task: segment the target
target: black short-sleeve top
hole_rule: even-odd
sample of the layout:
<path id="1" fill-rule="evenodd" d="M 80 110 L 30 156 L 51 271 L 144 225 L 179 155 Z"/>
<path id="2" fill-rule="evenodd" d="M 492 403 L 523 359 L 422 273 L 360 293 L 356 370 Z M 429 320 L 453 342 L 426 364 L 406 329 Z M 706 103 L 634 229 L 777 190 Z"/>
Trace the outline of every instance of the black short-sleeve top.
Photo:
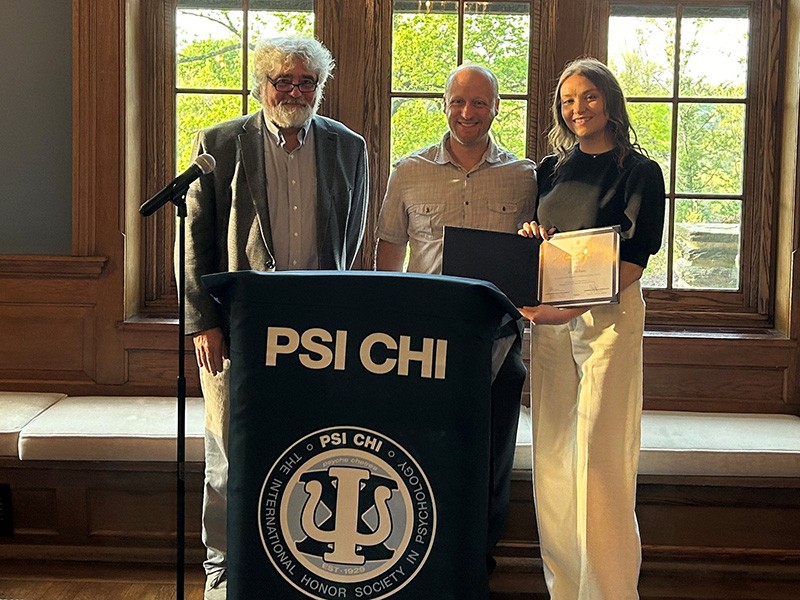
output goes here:
<path id="1" fill-rule="evenodd" d="M 658 252 L 661 245 L 665 211 L 665 187 L 662 171 L 656 162 L 635 151 L 629 152 L 620 168 L 617 150 L 595 155 L 582 153 L 577 145 L 555 172 L 556 156 L 550 155 L 544 158 L 537 169 L 539 196 L 536 221 L 548 228 L 555 227 L 557 231 L 568 231 L 616 225 L 621 227 L 620 259 L 646 268 L 650 256 Z"/>

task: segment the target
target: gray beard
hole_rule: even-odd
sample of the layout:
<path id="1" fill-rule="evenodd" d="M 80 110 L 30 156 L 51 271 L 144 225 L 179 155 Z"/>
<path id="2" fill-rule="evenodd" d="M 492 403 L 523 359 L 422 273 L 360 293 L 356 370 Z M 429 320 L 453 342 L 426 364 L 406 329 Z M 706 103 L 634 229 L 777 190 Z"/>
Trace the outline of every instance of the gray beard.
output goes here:
<path id="1" fill-rule="evenodd" d="M 315 107 L 308 105 L 291 104 L 293 105 L 281 104 L 275 106 L 271 106 L 264 104 L 263 109 L 266 117 L 278 127 L 284 129 L 299 129 L 309 122 L 315 113 Z"/>

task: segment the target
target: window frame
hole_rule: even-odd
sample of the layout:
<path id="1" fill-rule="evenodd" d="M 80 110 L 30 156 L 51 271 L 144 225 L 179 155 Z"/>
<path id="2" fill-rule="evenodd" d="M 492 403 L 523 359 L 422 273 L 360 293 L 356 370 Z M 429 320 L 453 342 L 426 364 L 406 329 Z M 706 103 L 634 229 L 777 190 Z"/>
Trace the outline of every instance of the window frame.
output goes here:
<path id="1" fill-rule="evenodd" d="M 143 109 L 141 116 L 141 188 L 148 198 L 175 176 L 175 113 L 174 109 L 175 55 L 175 13 L 177 0 L 144 0 L 140 12 L 142 39 L 151 41 L 141 45 L 141 66 L 140 71 Z M 142 224 L 141 272 L 139 317 L 176 317 L 178 308 L 177 289 L 174 275 L 172 252 L 175 236 L 175 212 L 169 209 L 159 211 Z"/>
<path id="2" fill-rule="evenodd" d="M 664 0 L 654 2 L 630 0 L 615 0 L 607 5 L 610 19 L 611 5 L 704 6 L 748 6 L 751 30 L 748 54 L 748 74 L 745 125 L 745 151 L 743 169 L 740 289 L 735 291 L 680 289 L 645 289 L 648 328 L 669 330 L 677 328 L 700 329 L 719 328 L 745 330 L 771 328 L 774 320 L 774 269 L 775 249 L 769 233 L 775 215 L 778 182 L 775 176 L 778 162 L 778 119 L 770 119 L 768 115 L 780 115 L 780 94 L 766 95 L 765 90 L 776 90 L 779 83 L 779 58 L 772 41 L 779 38 L 779 14 L 773 1 L 751 0 L 687 2 Z M 664 242 L 671 244 L 675 195 L 674 190 L 668 190 L 670 208 L 669 239 Z"/>

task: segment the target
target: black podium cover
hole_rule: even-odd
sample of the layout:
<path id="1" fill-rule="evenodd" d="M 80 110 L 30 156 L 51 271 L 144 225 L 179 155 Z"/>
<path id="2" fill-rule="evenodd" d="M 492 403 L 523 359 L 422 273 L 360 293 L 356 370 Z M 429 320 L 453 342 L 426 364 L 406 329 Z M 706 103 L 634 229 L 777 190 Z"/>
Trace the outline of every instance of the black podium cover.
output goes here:
<path id="1" fill-rule="evenodd" d="M 204 284 L 230 314 L 231 402 L 228 526 L 228 600 L 359 599 L 488 599 L 486 554 L 499 535 L 504 520 L 521 390 L 525 373 L 519 354 L 521 330 L 516 309 L 493 285 L 474 280 L 437 276 L 381 273 L 312 271 L 273 273 L 239 272 L 204 276 Z"/>

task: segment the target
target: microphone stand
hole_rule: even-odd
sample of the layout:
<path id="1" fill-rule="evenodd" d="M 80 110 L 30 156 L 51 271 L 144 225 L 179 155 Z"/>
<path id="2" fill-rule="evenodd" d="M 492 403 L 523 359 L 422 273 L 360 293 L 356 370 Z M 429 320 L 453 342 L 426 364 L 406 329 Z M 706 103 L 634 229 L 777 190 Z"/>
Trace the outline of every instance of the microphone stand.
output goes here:
<path id="1" fill-rule="evenodd" d="M 178 290 L 179 302 L 177 402 L 177 430 L 176 471 L 177 475 L 176 484 L 176 515 L 177 519 L 176 542 L 176 599 L 180 600 L 184 599 L 185 543 L 185 420 L 186 398 L 185 357 L 185 283 L 186 275 L 185 256 L 186 252 L 185 227 L 185 219 L 187 215 L 186 199 L 187 187 L 178 194 L 173 193 L 172 201 L 176 206 L 176 212 L 179 225 Z"/>
<path id="2" fill-rule="evenodd" d="M 178 364 L 177 387 L 176 479 L 176 596 L 177 600 L 184 600 L 185 559 L 185 424 L 186 402 L 185 353 L 185 331 L 186 325 L 185 288 L 186 272 L 185 261 L 186 247 L 185 220 L 187 214 L 186 197 L 188 186 L 176 187 L 172 189 L 170 200 L 176 207 L 176 213 L 178 220 L 178 290 L 179 306 L 178 329 Z M 140 212 L 145 213 L 147 202 L 140 207 Z"/>

